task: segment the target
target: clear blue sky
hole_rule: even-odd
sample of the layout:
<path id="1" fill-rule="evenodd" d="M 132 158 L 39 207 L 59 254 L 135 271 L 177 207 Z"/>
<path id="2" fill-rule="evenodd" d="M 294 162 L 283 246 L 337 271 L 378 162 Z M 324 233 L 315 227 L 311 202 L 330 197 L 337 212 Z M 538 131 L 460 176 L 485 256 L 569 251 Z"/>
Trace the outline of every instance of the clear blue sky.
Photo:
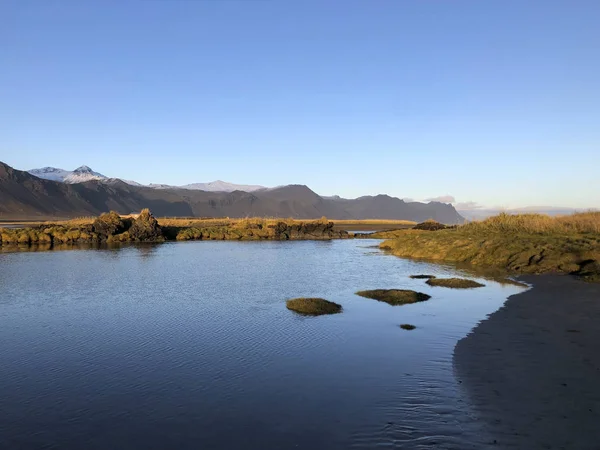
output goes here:
<path id="1" fill-rule="evenodd" d="M 348 196 L 382 193 L 420 199 L 452 194 L 458 202 L 472 201 L 489 206 L 553 205 L 600 208 L 600 0 L 491 0 L 453 1 L 387 0 L 294 1 L 276 0 L 50 1 L 4 0 L 0 4 L 0 160 L 20 169 L 50 166 L 72 169 L 84 163 L 107 175 L 145 182 L 181 184 L 219 179 L 272 186 L 293 183 L 307 184 L 318 193 Z"/>

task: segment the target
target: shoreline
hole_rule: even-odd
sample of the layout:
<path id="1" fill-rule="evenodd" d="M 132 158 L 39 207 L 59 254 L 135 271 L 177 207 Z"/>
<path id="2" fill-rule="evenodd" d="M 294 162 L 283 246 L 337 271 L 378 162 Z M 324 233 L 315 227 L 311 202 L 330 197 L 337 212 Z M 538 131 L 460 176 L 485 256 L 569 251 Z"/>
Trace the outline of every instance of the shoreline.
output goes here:
<path id="1" fill-rule="evenodd" d="M 455 375 L 465 392 L 475 411 L 474 420 L 483 421 L 494 441 L 495 448 L 597 449 L 600 439 L 600 284 L 587 283 L 567 275 L 533 275 L 518 278 L 534 287 L 526 291 L 509 297 L 503 306 L 484 320 L 456 345 L 453 357 Z"/>

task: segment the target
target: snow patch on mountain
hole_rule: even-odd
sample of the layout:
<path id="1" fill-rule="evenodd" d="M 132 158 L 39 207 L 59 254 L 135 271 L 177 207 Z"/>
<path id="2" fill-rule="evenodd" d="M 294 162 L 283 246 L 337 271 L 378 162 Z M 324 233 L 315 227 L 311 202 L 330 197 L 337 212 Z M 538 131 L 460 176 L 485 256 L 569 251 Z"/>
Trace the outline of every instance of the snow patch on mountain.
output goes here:
<path id="1" fill-rule="evenodd" d="M 180 187 L 184 189 L 196 190 L 200 190 L 214 192 L 232 192 L 238 190 L 247 192 L 251 192 L 259 190 L 264 188 L 263 186 L 255 185 L 243 185 L 235 184 L 219 180 L 214 181 L 206 183 L 195 183 L 182 186 Z"/>
<path id="2" fill-rule="evenodd" d="M 30 170 L 27 172 L 39 178 L 45 179 L 53 181 L 63 182 L 66 177 L 73 172 L 62 169 L 51 167 L 43 167 L 45 168 L 35 169 Z"/>

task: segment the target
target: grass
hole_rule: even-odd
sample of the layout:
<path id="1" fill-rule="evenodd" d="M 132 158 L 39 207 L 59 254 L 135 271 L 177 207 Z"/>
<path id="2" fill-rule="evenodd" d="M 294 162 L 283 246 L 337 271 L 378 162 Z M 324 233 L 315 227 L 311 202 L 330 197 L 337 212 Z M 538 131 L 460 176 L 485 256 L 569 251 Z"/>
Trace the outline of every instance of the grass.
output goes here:
<path id="1" fill-rule="evenodd" d="M 416 326 L 411 324 L 401 324 L 400 327 L 401 328 L 405 330 L 412 330 L 416 329 Z"/>
<path id="2" fill-rule="evenodd" d="M 347 232 L 334 229 L 333 224 L 324 217 L 314 221 L 304 221 L 293 219 L 257 218 L 234 219 L 224 218 L 219 219 L 169 218 L 142 220 L 150 212 L 145 210 L 137 216 L 121 216 L 114 212 L 103 214 L 99 217 L 85 217 L 53 223 L 38 222 L 28 224 L 29 228 L 0 228 L 0 245 L 14 244 L 31 245 L 43 242 L 58 243 L 149 241 L 177 240 L 272 240 L 323 239 L 346 238 L 352 237 Z"/>
<path id="3" fill-rule="evenodd" d="M 496 216 L 491 217 L 481 221 L 474 221 L 459 227 L 463 231 L 474 233 L 487 232 L 516 233 L 554 234 L 571 234 L 600 233 L 600 212 L 587 212 L 561 216 L 550 216 L 542 214 L 512 214 L 502 213 Z"/>
<path id="4" fill-rule="evenodd" d="M 286 304 L 287 309 L 305 315 L 315 316 L 341 313 L 342 309 L 341 305 L 321 298 L 295 298 L 287 301 Z"/>
<path id="5" fill-rule="evenodd" d="M 420 274 L 418 275 L 411 275 L 410 278 L 415 279 L 428 279 L 437 278 L 433 275 Z"/>
<path id="6" fill-rule="evenodd" d="M 387 303 L 393 306 L 399 305 L 410 304 L 425 301 L 431 298 L 429 295 L 411 290 L 387 289 L 377 289 L 375 290 L 368 290 L 356 292 L 357 295 Z"/>
<path id="7" fill-rule="evenodd" d="M 456 278 L 432 278 L 428 279 L 426 283 L 431 286 L 438 287 L 445 287 L 457 289 L 462 289 L 482 287 L 486 285 L 468 279 Z"/>
<path id="8" fill-rule="evenodd" d="M 388 239 L 379 246 L 398 256 L 403 257 L 449 262 L 503 270 L 512 273 L 569 273 L 581 275 L 583 279 L 590 281 L 600 281 L 600 212 L 588 212 L 559 217 L 553 217 L 536 214 L 515 215 L 503 214 L 478 222 L 474 222 L 454 228 L 432 232 L 416 230 L 400 230 L 376 235 Z"/>

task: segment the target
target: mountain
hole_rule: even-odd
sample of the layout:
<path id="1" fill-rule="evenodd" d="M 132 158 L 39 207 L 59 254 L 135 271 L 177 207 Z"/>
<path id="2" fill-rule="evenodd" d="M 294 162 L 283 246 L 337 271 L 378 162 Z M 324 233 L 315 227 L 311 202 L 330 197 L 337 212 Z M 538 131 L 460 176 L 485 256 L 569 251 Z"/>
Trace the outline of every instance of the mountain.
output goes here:
<path id="1" fill-rule="evenodd" d="M 46 167 L 39 169 L 32 169 L 27 172 L 39 178 L 71 184 L 80 183 L 93 180 L 115 180 L 95 171 L 93 171 L 90 167 L 83 165 L 72 171 L 51 167 Z M 265 186 L 253 185 L 240 185 L 218 180 L 213 182 L 203 183 L 195 183 L 182 186 L 175 186 L 163 184 L 151 184 L 147 187 L 158 189 L 181 189 L 200 190 L 212 192 L 232 192 L 238 190 L 249 192 L 265 189 Z M 126 180 L 121 180 L 128 184 L 138 186 L 144 186 L 134 181 Z"/>
<path id="2" fill-rule="evenodd" d="M 205 183 L 197 183 L 181 186 L 181 188 L 187 189 L 200 190 L 214 192 L 232 192 L 238 190 L 248 192 L 252 192 L 266 188 L 264 186 L 254 185 L 239 185 L 219 180 L 211 182 Z"/>
<path id="3" fill-rule="evenodd" d="M 94 180 L 104 180 L 109 178 L 104 175 L 93 171 L 90 167 L 83 165 L 72 171 L 57 168 L 49 167 L 38 169 L 33 169 L 28 171 L 30 174 L 43 179 L 71 184 L 79 183 Z"/>
<path id="4" fill-rule="evenodd" d="M 148 207 L 158 216 L 203 217 L 289 217 L 305 219 L 313 219 L 325 216 L 331 219 L 400 219 L 422 221 L 431 218 L 449 225 L 465 221 L 450 204 L 408 202 L 386 195 L 361 197 L 356 199 L 326 198 L 320 196 L 305 185 L 292 185 L 249 192 L 238 190 L 231 192 L 216 192 L 178 188 L 155 189 L 147 186 L 136 186 L 114 178 L 97 179 L 71 184 L 40 178 L 27 172 L 16 170 L 0 161 L 0 219 L 24 219 L 40 217 L 73 217 L 85 215 L 96 215 L 111 210 L 125 215 Z"/>
<path id="5" fill-rule="evenodd" d="M 45 167 L 43 168 L 30 170 L 29 173 L 39 178 L 55 181 L 64 182 L 65 178 L 73 172 L 62 169 L 51 167 Z"/>

